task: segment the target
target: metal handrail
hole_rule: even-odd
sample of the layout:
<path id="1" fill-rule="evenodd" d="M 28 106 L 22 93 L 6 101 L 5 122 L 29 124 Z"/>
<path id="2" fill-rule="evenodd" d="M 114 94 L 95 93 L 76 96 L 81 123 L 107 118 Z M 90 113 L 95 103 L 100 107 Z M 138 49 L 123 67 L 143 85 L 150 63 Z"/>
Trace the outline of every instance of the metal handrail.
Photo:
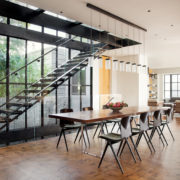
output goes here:
<path id="1" fill-rule="evenodd" d="M 26 67 L 34 62 L 39 60 L 39 59 L 52 52 L 53 51 L 58 49 L 58 47 L 57 47 L 53 49 L 48 51 L 42 55 L 28 63 L 22 67 L 18 69 L 17 70 L 10 73 L 4 77 L 5 78 L 0 79 L 0 82 L 4 80 L 8 77 L 12 75 L 17 73 L 19 71 Z M 73 36 L 75 37 L 71 38 L 64 42 L 58 45 L 59 46 L 61 46 L 72 40 L 76 38 L 78 36 Z M 63 38 L 60 40 L 58 40 L 54 43 L 56 43 L 64 39 L 68 39 L 67 38 Z"/>
<path id="2" fill-rule="evenodd" d="M 28 100 L 30 101 L 35 97 L 42 93 L 44 91 L 51 86 L 56 82 L 60 80 L 63 76 L 65 76 L 70 72 L 81 64 L 85 62 L 87 59 L 86 57 L 85 59 L 70 69 L 62 75 L 57 79 L 44 88 L 39 92 L 31 98 Z M 66 62 L 62 64 L 57 68 L 56 68 L 47 74 L 44 78 L 46 78 L 46 77 L 57 69 L 61 67 L 61 66 L 66 64 L 68 62 Z M 24 93 L 24 88 L 22 91 L 17 94 L 13 97 L 8 100 L 10 101 L 21 94 L 22 93 Z M 42 79 L 40 79 L 30 85 L 29 87 L 31 87 L 35 84 L 37 83 Z M 0 106 L 1 107 L 2 107 L 7 104 L 7 102 L 1 105 Z M 99 52 L 99 50 L 95 52 L 94 52 L 93 56 L 94 55 Z M 106 44 L 99 49 L 102 49 L 108 44 Z"/>

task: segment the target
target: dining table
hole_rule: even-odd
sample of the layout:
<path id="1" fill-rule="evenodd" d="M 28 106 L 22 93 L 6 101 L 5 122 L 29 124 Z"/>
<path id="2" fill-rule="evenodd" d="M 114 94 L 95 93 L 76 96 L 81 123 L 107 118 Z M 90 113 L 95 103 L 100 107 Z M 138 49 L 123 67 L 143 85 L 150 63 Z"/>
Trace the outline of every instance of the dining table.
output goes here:
<path id="1" fill-rule="evenodd" d="M 83 111 L 64 113 L 59 113 L 51 114 L 50 113 L 49 118 L 53 118 L 62 120 L 66 120 L 74 122 L 78 122 L 81 123 L 81 136 L 84 137 L 84 132 L 83 134 L 84 128 L 84 126 L 90 123 L 98 122 L 102 122 L 106 120 L 106 121 L 114 119 L 121 118 L 129 116 L 136 116 L 146 112 L 149 112 L 151 116 L 155 111 L 165 111 L 169 109 L 171 107 L 153 106 L 133 106 L 131 107 L 125 107 L 121 110 L 118 112 L 114 112 L 110 109 L 103 109 L 97 110 Z M 82 152 L 88 154 L 84 145 L 83 147 L 83 140 L 81 140 L 82 144 Z M 103 132 L 102 128 L 102 124 L 101 127 L 101 132 Z"/>

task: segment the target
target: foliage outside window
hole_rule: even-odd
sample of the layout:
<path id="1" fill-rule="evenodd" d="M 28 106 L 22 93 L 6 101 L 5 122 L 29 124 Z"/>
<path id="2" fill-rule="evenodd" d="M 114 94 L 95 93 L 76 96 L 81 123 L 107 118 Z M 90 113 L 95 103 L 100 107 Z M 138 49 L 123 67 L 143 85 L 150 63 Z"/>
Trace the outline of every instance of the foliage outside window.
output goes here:
<path id="1" fill-rule="evenodd" d="M 72 77 L 72 94 L 75 95 L 79 95 L 80 93 L 80 88 L 81 90 L 82 95 L 84 95 L 86 94 L 86 85 L 85 87 L 86 83 L 86 70 L 84 69 L 82 70 L 80 71 L 82 72 L 79 72 Z"/>

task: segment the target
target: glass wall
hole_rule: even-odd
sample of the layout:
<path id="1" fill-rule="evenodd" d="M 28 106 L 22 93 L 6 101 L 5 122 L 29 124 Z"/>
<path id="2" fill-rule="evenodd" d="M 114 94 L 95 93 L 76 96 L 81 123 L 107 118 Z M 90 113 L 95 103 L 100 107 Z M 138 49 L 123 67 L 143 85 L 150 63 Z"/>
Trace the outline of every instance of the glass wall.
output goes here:
<path id="1" fill-rule="evenodd" d="M 7 42 L 7 38 L 4 36 L 0 36 L 0 79 L 3 79 L 6 75 L 6 56 L 7 46 L 6 48 Z M 1 106 L 4 102 L 5 104 L 6 98 L 6 79 L 2 81 L 1 80 L 0 89 L 0 104 Z"/>
<path id="2" fill-rule="evenodd" d="M 13 132 L 16 133 L 23 132 L 24 136 L 18 137 L 19 140 L 27 141 L 26 137 L 30 135 L 31 139 L 36 137 L 41 138 L 40 134 L 47 134 L 43 128 L 47 126 L 53 126 L 57 124 L 57 120 L 48 118 L 49 114 L 59 112 L 63 108 L 71 108 L 75 111 L 80 111 L 84 107 L 91 106 L 91 95 L 90 90 L 92 85 L 90 83 L 90 67 L 86 67 L 67 80 L 60 86 L 59 86 L 43 98 L 37 101 L 35 97 L 35 93 L 29 92 L 30 88 L 32 84 L 44 77 L 49 73 L 69 60 L 78 55 L 81 51 L 60 47 L 56 48 L 56 46 L 33 41 L 20 39 L 13 37 L 0 36 L 0 79 L 6 77 L 6 73 L 10 73 L 15 72 L 4 80 L 0 82 L 0 105 L 7 102 L 16 103 L 16 106 L 4 106 L 2 108 L 10 111 L 16 109 L 20 114 L 16 114 L 10 115 L 0 112 L 0 116 L 14 118 L 14 120 L 10 124 L 8 129 L 5 128 L 0 131 L 0 137 L 2 132 L 6 131 L 9 133 Z M 7 23 L 7 19 L 10 25 L 17 26 L 20 28 L 24 28 L 35 31 L 45 33 L 62 38 L 67 38 L 71 37 L 69 34 L 59 31 L 19 21 L 0 16 L 0 22 Z M 88 42 L 88 40 L 77 36 L 76 40 L 84 42 Z M 39 91 L 44 87 L 37 87 L 31 90 Z M 54 50 L 46 56 L 40 57 L 45 53 L 50 52 L 53 48 Z M 20 96 L 17 94 L 22 91 L 24 94 Z M 19 109 L 18 103 L 23 105 Z M 13 100 L 10 99 L 15 96 Z M 47 85 L 50 82 L 46 82 Z M 6 67 L 8 68 L 6 72 Z M 17 69 L 21 68 L 21 70 Z"/>

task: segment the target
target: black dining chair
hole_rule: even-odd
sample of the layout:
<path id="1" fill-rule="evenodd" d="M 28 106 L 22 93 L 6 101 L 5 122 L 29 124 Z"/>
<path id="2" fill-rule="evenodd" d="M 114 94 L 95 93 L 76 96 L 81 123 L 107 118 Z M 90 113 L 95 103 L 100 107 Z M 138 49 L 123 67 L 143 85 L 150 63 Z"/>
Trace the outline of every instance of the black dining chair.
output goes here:
<path id="1" fill-rule="evenodd" d="M 170 124 L 173 120 L 174 111 L 173 107 L 165 111 L 165 118 L 167 119 L 161 121 L 163 122 L 161 124 L 162 128 L 162 133 L 166 125 L 170 133 L 173 140 L 175 140 L 175 139 L 169 126 L 169 122 Z"/>
<path id="2" fill-rule="evenodd" d="M 149 126 L 150 130 L 151 128 L 151 132 L 150 139 L 151 141 L 154 135 L 156 131 L 157 132 L 161 141 L 163 145 L 164 147 L 165 145 L 163 141 L 164 138 L 164 140 L 166 144 L 167 145 L 168 145 L 167 141 L 160 127 L 162 124 L 162 120 L 161 111 L 159 110 L 157 111 L 155 111 L 153 115 L 153 120 L 152 120 L 150 125 Z M 163 139 L 162 138 L 163 136 Z"/>
<path id="3" fill-rule="evenodd" d="M 136 142 L 136 146 L 137 148 L 139 144 L 142 137 L 142 136 L 144 137 L 149 149 L 150 149 L 151 154 L 152 152 L 152 150 L 153 149 L 155 153 L 155 149 L 152 143 L 147 131 L 149 130 L 149 113 L 147 112 L 144 113 L 141 113 L 140 116 L 139 120 L 139 124 L 136 124 L 137 127 L 136 128 L 132 128 L 132 136 L 138 135 L 137 141 Z M 152 149 L 150 148 L 152 147 Z"/>
<path id="4" fill-rule="evenodd" d="M 121 149 L 121 147 L 123 143 L 127 144 L 131 154 L 135 162 L 136 162 L 136 160 L 134 154 L 128 141 L 128 139 L 129 137 L 131 141 L 137 154 L 138 154 L 139 159 L 141 160 L 141 159 L 135 145 L 133 140 L 131 136 L 132 136 L 131 123 L 132 119 L 129 115 L 129 117 L 126 117 L 122 118 L 121 122 L 121 126 L 120 128 L 121 134 L 113 133 L 103 134 L 98 137 L 105 140 L 106 140 L 106 145 L 102 155 L 101 159 L 99 163 L 98 168 L 100 167 L 106 152 L 108 147 L 110 146 L 111 149 L 118 165 L 122 173 L 124 173 L 122 166 L 119 160 L 118 161 L 118 156 Z M 119 148 L 117 154 L 116 154 L 112 145 L 120 142 Z"/>
<path id="5" fill-rule="evenodd" d="M 65 131 L 76 129 L 78 129 L 78 132 L 81 128 L 81 124 L 78 124 L 77 122 L 77 124 L 71 121 L 65 120 L 60 120 L 60 125 L 61 129 L 59 137 L 57 144 L 56 148 L 57 147 L 58 148 L 62 135 L 63 135 L 66 147 L 67 153 L 68 151 L 68 147 L 66 138 Z M 62 109 L 61 108 L 60 113 L 66 113 L 73 112 L 73 109 Z M 87 146 L 86 143 L 85 137 L 83 136 L 84 141 L 85 145 L 86 146 Z"/>

